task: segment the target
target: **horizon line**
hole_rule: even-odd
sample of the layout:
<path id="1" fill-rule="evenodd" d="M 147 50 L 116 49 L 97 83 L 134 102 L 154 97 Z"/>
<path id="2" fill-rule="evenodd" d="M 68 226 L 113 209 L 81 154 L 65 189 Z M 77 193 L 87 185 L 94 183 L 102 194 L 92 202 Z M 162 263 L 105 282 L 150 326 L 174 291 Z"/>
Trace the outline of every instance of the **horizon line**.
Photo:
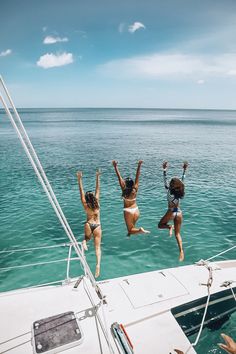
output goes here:
<path id="1" fill-rule="evenodd" d="M 105 109 L 130 110 L 186 110 L 205 111 L 236 111 L 236 107 L 235 109 L 231 108 L 179 108 L 153 107 L 86 107 L 70 106 L 67 106 L 63 107 L 15 107 L 20 110 L 29 109 Z M 4 108 L 0 106 L 0 110 L 4 110 Z"/>

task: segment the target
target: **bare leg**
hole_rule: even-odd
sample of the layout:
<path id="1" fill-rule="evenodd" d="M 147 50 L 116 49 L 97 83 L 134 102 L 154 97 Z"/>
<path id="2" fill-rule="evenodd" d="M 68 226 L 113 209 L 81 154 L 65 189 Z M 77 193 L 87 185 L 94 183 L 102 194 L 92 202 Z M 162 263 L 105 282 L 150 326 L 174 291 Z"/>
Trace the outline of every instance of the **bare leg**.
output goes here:
<path id="1" fill-rule="evenodd" d="M 173 229 L 174 231 L 174 226 L 173 225 L 169 225 L 169 236 L 172 237 Z"/>
<path id="2" fill-rule="evenodd" d="M 138 233 L 144 234 L 148 234 L 151 232 L 147 230 L 146 231 L 143 227 L 137 228 L 136 229 L 133 225 L 133 227 L 130 227 L 132 228 L 128 230 L 128 235 L 135 234 L 140 234 Z"/>
<path id="3" fill-rule="evenodd" d="M 135 213 L 131 213 L 126 211 L 124 211 L 124 216 L 128 232 L 128 236 L 132 234 L 137 234 L 141 233 L 146 234 L 150 233 L 150 231 L 146 230 L 142 227 L 137 228 L 136 226 L 135 228 L 135 224 L 138 220 L 140 213 L 138 209 Z"/>
<path id="4" fill-rule="evenodd" d="M 87 242 L 88 241 L 84 240 L 82 242 L 82 246 L 85 251 L 88 251 Z"/>
<path id="5" fill-rule="evenodd" d="M 172 211 L 169 211 L 169 209 L 166 213 L 161 219 L 158 225 L 158 228 L 163 229 L 167 229 L 169 230 L 169 234 L 170 238 L 172 236 L 173 228 L 174 228 L 173 225 L 168 224 L 168 223 L 171 219 L 172 221 L 173 215 Z"/>
<path id="6" fill-rule="evenodd" d="M 174 219 L 175 231 L 175 235 L 179 249 L 180 254 L 179 255 L 179 261 L 183 261 L 184 259 L 184 253 L 182 245 L 182 239 L 180 233 L 181 226 L 182 222 L 182 213 L 178 214 L 180 215 L 176 215 L 176 217 Z"/>
<path id="7" fill-rule="evenodd" d="M 94 243 L 95 247 L 96 261 L 97 259 L 96 265 L 95 278 L 99 277 L 100 273 L 101 254 L 101 243 L 102 231 L 100 226 L 95 229 L 93 235 L 94 233 Z"/>
<path id="8" fill-rule="evenodd" d="M 86 222 L 84 226 L 84 231 L 85 237 L 83 241 L 82 240 L 82 245 L 85 251 L 87 251 L 88 250 L 87 243 L 91 238 L 92 235 L 91 230 L 91 229 L 88 223 Z"/>

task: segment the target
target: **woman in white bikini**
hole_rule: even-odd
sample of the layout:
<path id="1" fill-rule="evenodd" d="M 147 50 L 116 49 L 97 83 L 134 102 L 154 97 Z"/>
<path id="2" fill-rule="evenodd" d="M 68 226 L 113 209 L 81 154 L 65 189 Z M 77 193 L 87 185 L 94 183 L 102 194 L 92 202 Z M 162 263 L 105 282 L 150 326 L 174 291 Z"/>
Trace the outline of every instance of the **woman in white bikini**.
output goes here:
<path id="1" fill-rule="evenodd" d="M 172 178 L 169 184 L 167 178 L 167 172 L 168 162 L 164 161 L 162 166 L 163 170 L 164 185 L 167 192 L 168 209 L 165 215 L 161 219 L 158 225 L 158 228 L 163 229 L 169 229 L 169 235 L 172 236 L 173 228 L 174 228 L 175 235 L 179 249 L 180 254 L 179 257 L 179 261 L 184 261 L 184 253 L 182 245 L 182 239 L 180 233 L 181 226 L 183 218 L 181 209 L 179 207 L 180 203 L 180 199 L 183 198 L 185 193 L 184 188 L 184 183 L 186 169 L 188 168 L 188 162 L 183 162 L 183 172 L 181 180 L 178 178 Z M 170 219 L 174 221 L 174 226 L 169 224 Z"/>
<path id="2" fill-rule="evenodd" d="M 124 217 L 126 224 L 128 232 L 128 237 L 132 234 L 145 233 L 151 233 L 142 227 L 137 228 L 135 225 L 139 217 L 140 213 L 136 202 L 136 198 L 138 190 L 139 182 L 140 171 L 143 161 L 138 161 L 138 166 L 137 168 L 135 182 L 130 178 L 123 179 L 118 169 L 118 162 L 114 160 L 112 162 L 122 191 L 122 195 L 124 203 Z"/>
<path id="3" fill-rule="evenodd" d="M 100 273 L 101 251 L 101 243 L 102 231 L 100 221 L 100 208 L 99 204 L 100 190 L 100 173 L 98 170 L 96 173 L 96 189 L 95 194 L 90 191 L 84 193 L 82 181 L 82 172 L 78 170 L 77 177 L 79 186 L 81 201 L 85 210 L 87 217 L 87 221 L 85 222 L 84 229 L 85 237 L 82 243 L 83 247 L 87 252 L 87 243 L 91 238 L 93 234 L 94 240 L 95 249 L 96 257 L 96 261 L 97 259 L 96 266 L 95 277 L 99 277 Z"/>

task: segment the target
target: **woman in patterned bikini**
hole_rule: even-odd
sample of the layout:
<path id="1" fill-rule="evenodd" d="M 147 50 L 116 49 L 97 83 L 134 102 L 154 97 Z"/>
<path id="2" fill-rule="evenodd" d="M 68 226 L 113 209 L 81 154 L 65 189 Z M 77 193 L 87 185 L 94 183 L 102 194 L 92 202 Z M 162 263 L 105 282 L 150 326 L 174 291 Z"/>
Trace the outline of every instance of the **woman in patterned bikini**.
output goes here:
<path id="1" fill-rule="evenodd" d="M 172 236 L 173 228 L 174 228 L 175 235 L 179 249 L 180 254 L 179 257 L 179 261 L 184 261 L 184 253 L 182 243 L 182 239 L 180 233 L 181 226 L 183 218 L 181 209 L 180 208 L 180 201 L 184 196 L 185 193 L 184 189 L 184 185 L 185 173 L 188 167 L 188 162 L 183 162 L 183 172 L 181 180 L 178 178 L 172 178 L 169 184 L 167 178 L 167 172 L 168 162 L 164 160 L 162 167 L 163 169 L 164 185 L 167 192 L 168 209 L 165 215 L 161 219 L 158 225 L 158 228 L 163 229 L 169 229 L 169 235 Z M 174 221 L 174 226 L 169 224 L 170 219 Z"/>
<path id="2" fill-rule="evenodd" d="M 84 249 L 88 251 L 87 243 L 91 238 L 93 234 L 94 240 L 95 250 L 97 263 L 96 264 L 95 278 L 100 275 L 101 249 L 101 243 L 102 231 L 100 221 L 100 208 L 99 204 L 100 190 L 100 173 L 98 170 L 96 173 L 96 187 L 95 194 L 90 191 L 84 193 L 82 181 L 82 172 L 78 170 L 77 177 L 79 186 L 81 201 L 85 210 L 87 216 L 87 220 L 84 226 L 84 231 L 85 237 L 82 243 Z"/>
<path id="3" fill-rule="evenodd" d="M 128 232 L 128 236 L 132 235 L 130 234 L 146 233 L 144 234 L 151 233 L 142 227 L 137 228 L 135 225 L 139 217 L 140 213 L 136 202 L 136 198 L 138 190 L 140 172 L 143 161 L 139 160 L 137 168 L 135 182 L 130 178 L 123 179 L 119 171 L 118 166 L 118 162 L 114 160 L 112 162 L 122 191 L 122 195 L 124 203 L 124 217 L 126 224 Z"/>

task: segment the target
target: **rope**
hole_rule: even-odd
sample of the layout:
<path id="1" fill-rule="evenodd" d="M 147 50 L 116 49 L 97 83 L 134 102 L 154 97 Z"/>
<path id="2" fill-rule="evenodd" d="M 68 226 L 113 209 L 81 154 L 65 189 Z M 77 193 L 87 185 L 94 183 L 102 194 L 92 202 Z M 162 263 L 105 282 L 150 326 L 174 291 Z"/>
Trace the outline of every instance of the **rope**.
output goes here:
<path id="1" fill-rule="evenodd" d="M 113 352 L 111 345 L 109 334 L 108 330 L 108 326 L 107 324 L 105 311 L 104 304 L 104 300 L 103 298 L 100 302 L 102 310 L 103 319 L 105 324 L 105 327 L 108 339 L 108 344 L 110 353 L 114 353 Z"/>
<path id="2" fill-rule="evenodd" d="M 224 281 L 221 285 L 221 287 L 227 287 L 225 288 L 229 287 L 231 291 L 235 301 L 236 301 L 236 296 L 232 287 L 232 284 L 236 282 L 236 281 L 230 280 L 228 281 Z"/>
<path id="3" fill-rule="evenodd" d="M 114 351 L 111 345 L 110 338 L 107 326 L 107 324 L 106 320 L 104 321 L 105 323 L 105 327 L 104 327 L 102 322 L 100 316 L 97 311 L 95 313 L 95 314 L 98 319 L 100 325 L 105 337 L 109 350 L 110 354 L 114 354 Z M 84 290 L 85 290 L 90 301 L 94 309 L 97 310 L 98 309 L 98 305 L 95 305 L 89 289 L 84 278 L 83 279 Z M 105 315 L 103 307 L 104 296 L 99 303 L 102 307 L 102 309 L 104 320 L 105 318 Z"/>
<path id="4" fill-rule="evenodd" d="M 211 266 L 209 266 L 208 261 L 209 261 L 221 255 L 226 253 L 235 248 L 236 248 L 236 246 L 234 246 L 230 248 L 221 252 L 218 254 L 209 258 L 205 261 L 203 261 L 203 260 L 197 263 L 197 265 L 201 265 L 206 267 L 208 269 L 209 273 L 207 284 L 203 284 L 201 285 L 206 285 L 207 287 L 208 294 L 206 303 L 203 316 L 198 334 L 194 343 L 191 343 L 191 345 L 187 352 L 188 352 L 190 348 L 195 346 L 197 345 L 201 335 L 205 320 L 209 304 L 210 298 L 211 292 L 210 294 L 210 289 L 212 285 L 213 280 L 213 276 L 212 271 L 213 271 Z M 232 281 L 229 285 L 230 288 L 232 293 L 235 300 L 236 302 L 236 297 L 233 290 L 232 285 L 231 287 Z"/>
<path id="5" fill-rule="evenodd" d="M 66 280 L 62 279 L 63 280 L 59 280 L 45 283 L 35 285 L 33 286 L 20 288 L 25 290 L 27 289 L 38 288 L 50 285 L 57 284 L 64 284 L 62 283 Z"/>
<path id="6" fill-rule="evenodd" d="M 35 285 L 22 287 L 19 289 L 24 290 L 39 288 L 44 287 L 50 285 L 56 284 L 60 284 L 62 285 L 65 281 L 65 279 L 61 279 L 61 280 L 54 281 L 45 283 L 43 283 Z M 3 296 L 5 296 L 5 294 L 3 291 L 1 294 L 0 292 L 0 297 Z M 10 290 L 9 292 L 13 291 L 13 292 L 16 290 L 12 289 L 14 290 Z"/>
<path id="7" fill-rule="evenodd" d="M 236 296 L 233 289 L 231 285 L 230 284 L 230 288 L 235 301 L 236 301 Z"/>
<path id="8" fill-rule="evenodd" d="M 211 266 L 209 265 L 208 261 L 222 254 L 227 252 L 236 247 L 236 246 L 234 246 L 229 249 L 224 251 L 219 254 L 212 257 L 207 260 L 206 261 L 202 260 L 196 263 L 197 265 L 201 266 L 205 266 L 209 272 L 208 280 L 206 284 L 200 284 L 207 286 L 207 288 L 208 294 L 206 303 L 199 331 L 194 343 L 192 343 L 186 352 L 187 354 L 190 349 L 190 348 L 195 346 L 197 345 L 201 335 L 205 320 L 207 312 L 209 306 L 210 296 L 211 296 L 210 289 L 212 285 L 213 281 L 213 270 Z M 236 302 L 236 296 L 232 287 L 232 283 L 235 281 L 226 281 L 220 286 L 225 286 L 225 287 L 229 286 L 230 289 L 235 300 Z"/>
<path id="9" fill-rule="evenodd" d="M 0 268 L 0 272 L 2 271 L 6 271 L 14 269 L 23 268 L 31 267 L 41 265 L 57 263 L 62 262 L 67 262 L 68 260 L 68 258 L 64 259 L 63 259 L 51 261 L 40 262 L 28 264 L 16 266 L 6 267 Z M 74 258 L 70 258 L 71 261 L 78 260 L 79 258 L 80 257 L 76 257 Z"/>
<path id="10" fill-rule="evenodd" d="M 228 252 L 233 249 L 236 248 L 236 244 L 235 246 L 233 246 L 230 248 L 226 250 L 221 252 L 218 254 L 207 259 L 206 261 L 209 261 L 223 254 Z"/>
<path id="11" fill-rule="evenodd" d="M 205 307 L 203 316 L 198 334 L 194 343 L 191 343 L 192 348 L 193 347 L 196 346 L 200 338 L 204 324 L 209 304 L 210 296 L 210 289 L 212 285 L 213 279 L 212 271 L 212 267 L 207 264 L 207 262 L 203 261 L 200 262 L 196 264 L 200 265 L 205 266 L 209 272 L 209 274 L 207 284 L 200 284 L 207 286 L 208 295 Z"/>
<path id="12" fill-rule="evenodd" d="M 31 251 L 33 250 L 46 249 L 62 247 L 68 247 L 72 244 L 64 243 L 62 244 L 47 246 L 42 246 L 30 248 L 20 249 L 16 249 L 4 250 L 0 251 L 0 254 L 5 253 L 23 252 Z"/>

